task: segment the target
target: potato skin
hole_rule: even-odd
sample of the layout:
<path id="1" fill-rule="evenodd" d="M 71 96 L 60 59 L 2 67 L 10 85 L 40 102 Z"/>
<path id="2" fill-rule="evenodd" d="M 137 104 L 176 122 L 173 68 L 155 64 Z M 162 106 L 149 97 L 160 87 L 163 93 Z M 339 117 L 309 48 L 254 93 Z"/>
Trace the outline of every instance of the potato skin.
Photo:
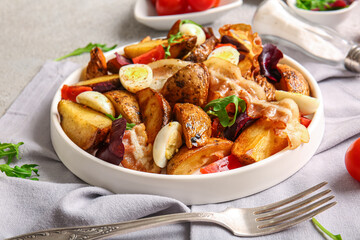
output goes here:
<path id="1" fill-rule="evenodd" d="M 124 90 L 113 90 L 115 91 L 110 91 L 103 94 L 113 103 L 116 113 L 116 117 L 120 114 L 126 119 L 128 123 L 133 123 L 137 124 L 141 123 L 140 107 L 134 94 Z"/>
<path id="2" fill-rule="evenodd" d="M 184 60 L 193 62 L 198 63 L 205 61 L 213 50 L 214 50 L 215 46 L 219 41 L 218 40 L 215 36 L 211 36 L 213 37 L 208 38 L 204 43 L 194 48 L 188 56 L 186 56 Z"/>
<path id="3" fill-rule="evenodd" d="M 135 93 L 138 100 L 143 121 L 145 125 L 149 143 L 153 143 L 158 133 L 161 129 L 163 127 L 170 122 L 171 116 L 171 108 L 169 104 L 161 94 L 150 88 L 146 88 Z"/>
<path id="4" fill-rule="evenodd" d="M 71 140 L 77 145 L 85 151 L 89 151 L 93 149 L 100 143 L 105 140 L 111 128 L 112 122 L 110 119 L 103 114 L 86 107 L 74 102 L 67 100 L 61 100 L 58 104 L 58 111 L 60 115 L 60 124 L 64 131 Z"/>
<path id="5" fill-rule="evenodd" d="M 97 47 L 96 47 L 90 51 L 90 60 L 86 69 L 86 79 L 90 79 L 102 76 L 107 75 L 107 64 L 106 59 L 101 49 Z"/>
<path id="6" fill-rule="evenodd" d="M 119 74 L 114 74 L 112 75 L 108 75 L 95 78 L 78 82 L 78 83 L 75 84 L 78 86 L 87 86 L 91 87 L 94 91 L 103 92 L 101 93 L 117 89 L 121 89 L 122 87 L 119 77 Z"/>
<path id="7" fill-rule="evenodd" d="M 310 96 L 310 89 L 309 85 L 307 81 L 300 72 L 289 66 L 284 64 L 278 64 L 277 66 L 282 76 L 280 82 L 275 84 L 276 89 L 281 90 L 297 93 L 299 93 L 305 95 Z"/>
<path id="8" fill-rule="evenodd" d="M 170 159 L 167 165 L 167 174 L 178 175 L 186 175 L 194 173 L 197 170 L 202 167 L 230 154 L 231 149 L 233 142 L 225 139 L 215 138 L 211 138 L 206 145 L 202 146 L 203 147 L 188 149 L 185 145 L 176 153 L 172 159 Z"/>
<path id="9" fill-rule="evenodd" d="M 264 119 L 259 119 L 254 123 L 243 131 L 240 135 L 236 140 L 230 152 L 237 157 L 241 163 L 245 165 L 257 162 L 262 160 L 280 151 L 288 146 L 288 142 L 286 138 L 281 138 L 275 135 L 275 131 L 269 122 Z"/>
<path id="10" fill-rule="evenodd" d="M 210 138 L 211 134 L 211 120 L 209 116 L 199 107 L 192 104 L 186 103 L 177 103 L 174 107 L 174 111 L 176 120 L 181 124 L 187 148 L 198 147 L 204 146 Z"/>
<path id="11" fill-rule="evenodd" d="M 164 85 L 161 91 L 162 94 L 172 107 L 177 103 L 191 103 L 201 107 L 205 106 L 207 102 L 208 93 L 209 89 L 209 82 L 210 74 L 206 66 L 202 63 L 198 63 L 194 64 L 190 64 L 185 67 L 181 69 L 168 79 Z"/>

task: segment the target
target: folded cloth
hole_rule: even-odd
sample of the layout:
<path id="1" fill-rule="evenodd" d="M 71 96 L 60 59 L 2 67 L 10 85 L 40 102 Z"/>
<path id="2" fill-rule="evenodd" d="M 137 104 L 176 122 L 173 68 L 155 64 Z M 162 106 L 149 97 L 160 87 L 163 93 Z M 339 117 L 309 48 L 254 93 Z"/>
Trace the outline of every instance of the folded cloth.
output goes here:
<path id="1" fill-rule="evenodd" d="M 277 201 L 292 195 L 323 181 L 328 181 L 339 204 L 316 217 L 322 224 L 335 233 L 341 233 L 344 239 L 356 239 L 360 234 L 358 226 L 360 207 L 360 184 L 350 177 L 344 166 L 344 154 L 351 142 L 360 136 L 360 108 L 359 101 L 360 79 L 353 74 L 314 62 L 304 56 L 296 56 L 295 59 L 303 63 L 319 82 L 324 99 L 326 126 L 324 138 L 317 153 L 308 164 L 287 180 L 263 192 L 237 200 L 216 204 L 186 206 L 177 200 L 164 197 L 138 194 L 114 194 L 102 188 L 90 186 L 73 175 L 58 159 L 51 145 L 49 124 L 51 100 L 61 83 L 78 65 L 68 62 L 47 62 L 0 120 L 0 142 L 25 142 L 21 147 L 22 159 L 15 161 L 16 165 L 30 163 L 39 164 L 40 181 L 27 180 L 7 177 L 3 174 L 0 175 L 0 239 L 48 228 L 112 223 L 145 217 L 180 212 L 188 212 L 221 211 L 228 207 L 254 207 Z M 212 224 L 194 223 L 190 224 L 175 224 L 141 231 L 113 238 L 120 239 L 229 239 L 233 237 L 230 232 Z M 258 239 L 324 239 L 309 221 L 288 230 L 272 235 L 262 237 Z M 236 183 L 228 183 L 232 185 L 236 192 Z M 217 191 L 210 186 L 208 191 Z"/>

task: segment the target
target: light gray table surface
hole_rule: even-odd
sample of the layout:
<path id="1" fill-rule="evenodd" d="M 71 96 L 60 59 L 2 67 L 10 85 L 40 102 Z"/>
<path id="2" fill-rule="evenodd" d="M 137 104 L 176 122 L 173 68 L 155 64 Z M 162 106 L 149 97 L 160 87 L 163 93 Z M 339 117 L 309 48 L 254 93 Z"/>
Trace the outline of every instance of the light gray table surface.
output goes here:
<path id="1" fill-rule="evenodd" d="M 0 116 L 2 115 L 47 60 L 51 60 L 68 53 L 77 48 L 82 47 L 91 42 L 105 43 L 109 45 L 117 44 L 121 45 L 137 41 L 148 34 L 154 37 L 164 36 L 165 32 L 156 31 L 139 23 L 135 20 L 133 12 L 135 0 L 104 0 L 100 1 L 94 0 L 64 0 L 60 1 L 50 0 L 39 0 L 35 1 L 23 0 L 0 0 L 0 7 L 0 81 L 1 85 L 0 92 Z M 211 26 L 216 29 L 227 23 L 251 23 L 252 15 L 261 0 L 244 0 L 244 5 L 232 10 L 226 15 L 216 20 Z M 356 41 L 360 41 L 359 31 L 360 19 L 358 12 L 353 12 L 352 16 L 337 28 L 341 33 Z M 69 58 L 68 60 L 83 64 L 87 63 L 89 55 L 85 54 L 80 56 Z"/>

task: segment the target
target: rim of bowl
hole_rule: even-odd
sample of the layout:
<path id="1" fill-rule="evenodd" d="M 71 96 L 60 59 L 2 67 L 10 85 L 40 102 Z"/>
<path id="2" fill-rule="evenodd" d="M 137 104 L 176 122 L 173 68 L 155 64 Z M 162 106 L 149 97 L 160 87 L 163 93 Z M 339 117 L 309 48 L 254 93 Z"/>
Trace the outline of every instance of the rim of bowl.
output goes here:
<path id="1" fill-rule="evenodd" d="M 134 10 L 135 18 L 141 19 L 144 20 L 164 20 L 176 18 L 176 19 L 181 18 L 190 18 L 196 16 L 201 16 L 210 14 L 224 11 L 229 10 L 234 7 L 240 6 L 243 2 L 243 0 L 233 0 L 229 3 L 222 5 L 221 4 L 217 7 L 208 9 L 208 10 L 196 12 L 187 13 L 181 14 L 169 15 L 165 15 L 161 16 L 155 15 L 139 14 L 143 11 L 140 11 L 139 9 L 141 5 L 140 3 L 145 1 L 147 0 L 138 0 L 136 3 Z"/>
<path id="2" fill-rule="evenodd" d="M 80 74 L 84 67 L 81 67 L 72 73 L 65 79 L 57 90 L 52 101 L 51 107 L 50 118 L 51 124 L 54 124 L 55 129 L 62 138 L 69 146 L 74 148 L 80 154 L 96 162 L 105 167 L 112 168 L 120 173 L 123 172 L 143 178 L 152 178 L 166 180 L 179 180 L 183 181 L 204 180 L 211 178 L 220 178 L 224 175 L 228 175 L 241 174 L 241 172 L 250 171 L 254 168 L 258 168 L 264 166 L 271 165 L 275 159 L 287 154 L 291 150 L 285 149 L 265 159 L 255 163 L 227 171 L 209 174 L 195 175 L 176 175 L 158 174 L 145 172 L 129 169 L 106 162 L 85 151 L 76 145 L 65 133 L 60 125 L 59 116 L 57 109 L 57 105 L 61 98 L 61 88 L 66 83 L 75 83 L 69 80 Z M 290 57 L 284 54 L 284 58 L 279 61 L 281 62 L 285 62 L 302 73 L 308 81 L 310 86 L 311 91 L 314 97 L 316 97 L 320 102 L 318 109 L 314 114 L 308 129 L 311 139 L 312 134 L 315 130 L 315 125 L 321 124 L 321 114 L 323 110 L 323 98 L 319 87 L 315 79 L 309 71 L 298 62 Z M 115 52 L 122 52 L 125 46 L 122 46 L 104 54 L 107 59 L 113 57 Z M 298 148 L 302 147 L 304 143 L 298 147 Z"/>
<path id="3" fill-rule="evenodd" d="M 300 12 L 301 13 L 315 15 L 334 15 L 344 13 L 349 11 L 355 7 L 358 3 L 359 0 L 356 0 L 349 5 L 349 7 L 344 8 L 335 10 L 325 11 L 315 11 L 307 10 L 296 7 L 296 0 L 287 0 L 288 6 L 289 6 L 296 11 Z"/>

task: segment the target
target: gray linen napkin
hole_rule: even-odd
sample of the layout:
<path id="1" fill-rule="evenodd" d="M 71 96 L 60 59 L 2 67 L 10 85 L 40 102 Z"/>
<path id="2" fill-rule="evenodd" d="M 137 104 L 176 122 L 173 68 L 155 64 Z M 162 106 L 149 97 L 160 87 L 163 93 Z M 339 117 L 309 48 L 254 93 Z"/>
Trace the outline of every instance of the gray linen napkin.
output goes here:
<path id="1" fill-rule="evenodd" d="M 68 62 L 47 62 L 38 74 L 0 120 L 0 142 L 13 142 L 24 141 L 22 159 L 16 164 L 35 163 L 40 165 L 40 182 L 11 178 L 0 175 L 0 239 L 42 229 L 67 226 L 110 223 L 149 216 L 179 212 L 189 212 L 189 208 L 177 200 L 158 196 L 114 194 L 104 189 L 87 185 L 67 170 L 58 159 L 51 145 L 49 126 L 49 115 L 51 99 L 65 77 L 79 66 Z M 344 72 L 322 64 L 315 63 L 303 56 L 293 57 L 304 64 L 320 83 L 324 99 L 326 122 L 326 129 L 323 141 L 317 153 L 307 165 L 287 180 L 263 192 L 244 198 L 224 203 L 192 206 L 190 211 L 221 211 L 228 207 L 253 207 L 280 200 L 301 191 L 322 181 L 328 181 L 330 187 L 333 191 L 339 204 L 317 217 L 320 222 L 336 233 L 341 233 L 344 239 L 357 239 L 360 234 L 360 229 L 358 228 L 360 207 L 360 184 L 349 176 L 344 165 L 344 154 L 351 142 L 360 136 L 360 109 L 359 100 L 360 80 L 353 74 L 346 73 L 346 77 L 341 77 Z M 118 237 L 115 239 L 189 239 L 232 239 L 231 233 L 215 225 L 197 223 L 193 224 L 176 224 L 147 230 Z M 286 231 L 258 239 L 323 239 L 309 221 Z M 210 186 L 208 191 L 217 191 Z M 232 188 L 236 191 L 235 181 Z"/>

